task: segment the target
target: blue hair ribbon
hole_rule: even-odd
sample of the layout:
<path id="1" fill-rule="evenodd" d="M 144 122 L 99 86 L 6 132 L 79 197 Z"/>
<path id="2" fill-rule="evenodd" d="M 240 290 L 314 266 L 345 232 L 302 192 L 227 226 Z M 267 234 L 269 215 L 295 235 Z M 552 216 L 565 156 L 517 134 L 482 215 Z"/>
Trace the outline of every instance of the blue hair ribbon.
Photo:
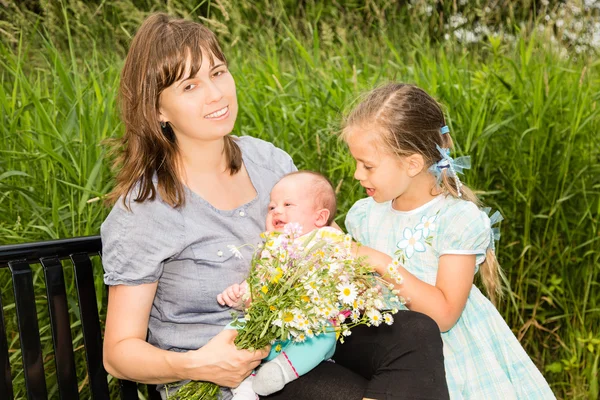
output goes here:
<path id="1" fill-rule="evenodd" d="M 447 125 L 444 125 L 444 126 L 440 128 L 440 132 L 442 136 L 443 135 L 447 133 L 449 133 L 449 129 Z"/>
<path id="2" fill-rule="evenodd" d="M 500 222 L 504 219 L 500 212 L 496 211 L 490 216 L 491 211 L 491 207 L 487 207 L 482 210 L 489 216 L 491 229 L 491 234 L 490 246 L 495 253 L 495 242 L 499 241 L 501 236 L 500 232 L 499 227 L 492 227 Z"/>
<path id="3" fill-rule="evenodd" d="M 442 170 L 448 169 L 447 175 L 455 179 L 457 184 L 458 197 L 462 197 L 462 194 L 460 190 L 462 184 L 457 174 L 464 174 L 464 169 L 471 169 L 471 163 L 470 156 L 465 156 L 454 159 L 450 156 L 450 148 L 442 148 L 436 144 L 436 146 L 441 156 L 441 160 L 431 166 L 428 170 L 438 179 L 438 185 L 441 181 L 442 175 Z"/>

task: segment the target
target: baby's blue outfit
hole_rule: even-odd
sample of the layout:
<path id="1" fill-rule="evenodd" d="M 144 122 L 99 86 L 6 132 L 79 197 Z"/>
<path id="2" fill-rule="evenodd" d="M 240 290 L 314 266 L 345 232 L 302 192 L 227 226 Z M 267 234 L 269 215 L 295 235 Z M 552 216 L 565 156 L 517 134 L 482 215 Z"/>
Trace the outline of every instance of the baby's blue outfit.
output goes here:
<path id="1" fill-rule="evenodd" d="M 492 245 L 492 233 L 488 216 L 473 203 L 450 196 L 439 195 L 424 205 L 413 210 L 404 212 L 393 209 L 391 202 L 377 203 L 371 198 L 362 199 L 355 203 L 347 215 L 345 224 L 349 232 L 358 242 L 399 259 L 406 269 L 424 282 L 435 286 L 440 256 L 448 254 L 476 255 L 477 269 L 484 260 L 487 249 Z M 456 324 L 448 331 L 443 333 L 445 368 L 451 400 L 468 399 L 555 399 L 552 391 L 542 375 L 526 353 L 515 336 L 491 302 L 473 285 L 464 309 Z"/>

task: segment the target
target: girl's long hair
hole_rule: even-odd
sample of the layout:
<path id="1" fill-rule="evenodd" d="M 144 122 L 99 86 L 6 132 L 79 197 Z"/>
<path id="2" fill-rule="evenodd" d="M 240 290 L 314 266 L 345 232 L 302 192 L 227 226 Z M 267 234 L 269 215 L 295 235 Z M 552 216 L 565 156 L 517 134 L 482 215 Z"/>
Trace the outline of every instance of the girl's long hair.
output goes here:
<path id="1" fill-rule="evenodd" d="M 441 160 L 441 155 L 436 145 L 442 148 L 452 148 L 453 144 L 450 133 L 442 134 L 440 130 L 446 123 L 442 109 L 438 102 L 423 90 L 413 85 L 398 83 L 390 83 L 375 89 L 365 95 L 354 109 L 347 115 L 342 128 L 342 138 L 346 140 L 352 126 L 379 126 L 385 134 L 381 138 L 385 147 L 397 156 L 402 158 L 414 154 L 419 154 L 423 156 L 427 168 Z M 501 270 L 493 251 L 489 247 L 484 261 L 480 268 L 482 282 L 485 287 L 491 301 L 495 304 L 498 297 L 502 297 L 501 278 Z M 480 206 L 480 202 L 472 190 L 449 175 L 447 168 L 441 170 L 441 189 L 443 193 L 459 197 L 458 185 L 460 185 L 461 198 Z"/>
<path id="2" fill-rule="evenodd" d="M 185 203 L 185 192 L 178 166 L 179 149 L 174 132 L 168 123 L 162 128 L 159 119 L 159 101 L 162 91 L 184 77 L 187 72 L 190 77 L 196 75 L 203 61 L 208 61 L 212 67 L 216 59 L 227 62 L 213 32 L 201 24 L 181 19 L 175 19 L 163 13 L 157 13 L 147 18 L 140 27 L 132 42 L 122 70 L 119 93 L 121 115 L 125 128 L 123 137 L 113 141 L 113 152 L 117 153 L 114 168 L 118 170 L 116 177 L 116 186 L 106 199 L 112 204 L 121 198 L 127 208 L 126 198 L 139 202 L 155 199 L 157 189 L 161 199 L 173 207 L 179 207 Z M 230 173 L 235 174 L 240 170 L 242 162 L 241 152 L 233 137 L 226 135 L 224 151 Z M 202 60 L 203 53 L 208 56 L 210 60 Z M 156 184 L 152 181 L 156 175 Z"/>

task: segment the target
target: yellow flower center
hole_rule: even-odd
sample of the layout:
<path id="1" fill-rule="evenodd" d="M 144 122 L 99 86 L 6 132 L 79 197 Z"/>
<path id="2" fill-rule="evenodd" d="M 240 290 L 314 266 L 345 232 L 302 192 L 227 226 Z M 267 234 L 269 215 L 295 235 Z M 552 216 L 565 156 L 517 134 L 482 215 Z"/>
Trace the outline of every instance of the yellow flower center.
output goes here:
<path id="1" fill-rule="evenodd" d="M 410 239 L 409 240 L 409 244 L 411 245 L 415 245 L 413 244 L 417 241 L 413 238 L 412 238 Z"/>
<path id="2" fill-rule="evenodd" d="M 261 290 L 265 295 L 268 291 L 268 288 L 265 284 L 264 286 L 262 286 Z"/>
<path id="3" fill-rule="evenodd" d="M 351 292 L 350 288 L 344 288 L 343 293 L 345 296 L 349 296 L 351 293 Z"/>
<path id="4" fill-rule="evenodd" d="M 283 318 L 283 319 L 285 322 L 289 322 L 293 321 L 294 317 L 292 313 L 286 313 Z"/>

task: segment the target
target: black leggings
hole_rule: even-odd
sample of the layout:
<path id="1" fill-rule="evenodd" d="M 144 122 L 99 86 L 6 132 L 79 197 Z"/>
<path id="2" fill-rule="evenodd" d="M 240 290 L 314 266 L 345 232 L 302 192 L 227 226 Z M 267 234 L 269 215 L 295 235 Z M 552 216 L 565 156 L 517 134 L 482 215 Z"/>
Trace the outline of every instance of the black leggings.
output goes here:
<path id="1" fill-rule="evenodd" d="M 411 311 L 400 311 L 394 316 L 395 322 L 390 326 L 384 325 L 377 327 L 358 326 L 353 329 L 351 335 L 345 338 L 345 344 L 338 344 L 334 357 L 335 363 L 324 362 L 310 372 L 285 386 L 284 390 L 263 398 L 271 400 L 293 399 L 298 400 L 349 400 L 366 398 L 416 400 L 449 399 L 445 375 L 441 336 L 437 324 L 430 318 L 423 314 Z"/>

